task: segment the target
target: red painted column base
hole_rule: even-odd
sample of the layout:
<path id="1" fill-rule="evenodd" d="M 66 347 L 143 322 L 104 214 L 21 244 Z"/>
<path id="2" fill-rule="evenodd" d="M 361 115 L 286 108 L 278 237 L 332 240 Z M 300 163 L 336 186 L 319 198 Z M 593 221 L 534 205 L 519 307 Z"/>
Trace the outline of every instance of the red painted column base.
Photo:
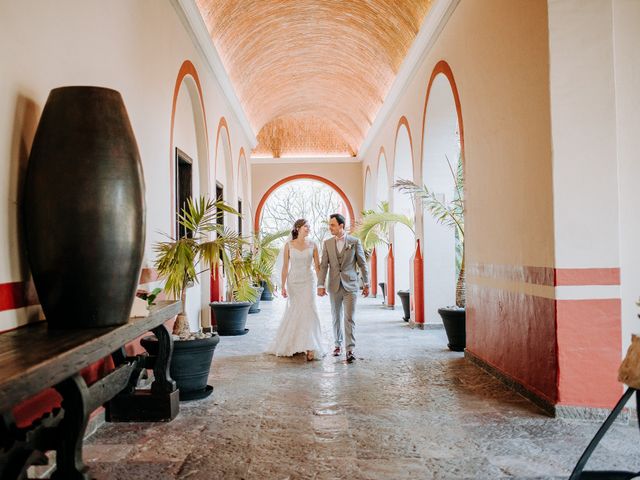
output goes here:
<path id="1" fill-rule="evenodd" d="M 414 304 L 415 318 L 414 320 L 416 324 L 425 324 L 424 307 L 424 277 L 423 273 L 424 267 L 420 246 L 420 241 L 418 238 L 414 260 L 414 290 L 413 294 Z"/>
<path id="2" fill-rule="evenodd" d="M 389 246 L 389 252 L 387 256 L 387 306 L 391 307 L 395 307 L 395 295 L 396 297 L 395 286 L 394 263 L 393 246 L 391 243 Z"/>
<path id="3" fill-rule="evenodd" d="M 377 271 L 377 255 L 376 248 L 374 247 L 371 254 L 370 259 L 371 270 L 370 281 L 370 294 L 373 298 L 377 296 L 378 279 L 377 281 L 378 276 Z"/>

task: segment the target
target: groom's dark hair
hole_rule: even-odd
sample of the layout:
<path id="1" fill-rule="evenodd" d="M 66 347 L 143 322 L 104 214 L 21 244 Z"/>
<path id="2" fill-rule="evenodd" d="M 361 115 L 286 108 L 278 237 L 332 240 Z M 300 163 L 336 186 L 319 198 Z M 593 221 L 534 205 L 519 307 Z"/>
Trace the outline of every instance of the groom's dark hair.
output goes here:
<path id="1" fill-rule="evenodd" d="M 346 226 L 345 225 L 345 220 L 344 216 L 338 213 L 335 213 L 330 215 L 330 219 L 332 218 L 336 219 L 337 223 L 340 225 Z"/>

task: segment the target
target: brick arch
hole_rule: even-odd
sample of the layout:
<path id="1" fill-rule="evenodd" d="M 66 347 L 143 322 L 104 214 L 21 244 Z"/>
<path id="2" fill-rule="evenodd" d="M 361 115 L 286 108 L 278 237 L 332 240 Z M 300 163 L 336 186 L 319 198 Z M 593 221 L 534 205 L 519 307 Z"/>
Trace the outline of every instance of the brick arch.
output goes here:
<path id="1" fill-rule="evenodd" d="M 225 117 L 223 115 L 219 121 L 216 134 L 215 154 L 214 161 L 214 177 L 217 181 L 218 150 L 219 143 L 220 141 L 220 137 L 223 129 L 226 131 L 228 152 L 230 157 L 230 161 L 232 180 L 233 184 L 233 161 L 232 154 L 231 137 L 229 127 Z M 228 174 L 226 171 L 226 164 L 225 167 L 225 173 Z M 227 187 L 225 184 L 225 188 Z"/>
<path id="2" fill-rule="evenodd" d="M 411 129 L 407 118 L 403 115 L 399 120 L 397 124 L 396 129 L 394 140 L 394 145 L 393 166 L 392 173 L 395 172 L 396 165 L 397 145 L 398 137 L 401 127 L 404 125 L 407 131 L 409 139 L 410 145 L 411 160 L 412 166 L 412 170 L 415 171 L 415 157 Z"/>
<path id="3" fill-rule="evenodd" d="M 342 189 L 334 183 L 323 177 L 311 174 L 297 174 L 281 179 L 269 188 L 262 197 L 256 209 L 256 213 L 254 219 L 254 231 L 258 232 L 260 227 L 260 222 L 262 210 L 267 200 L 270 196 L 278 187 L 296 180 L 303 179 L 309 179 L 319 181 L 327 185 L 337 192 L 340 196 L 349 210 L 349 214 L 351 218 L 351 226 L 353 227 L 356 219 L 352 205 L 348 198 Z"/>
<path id="4" fill-rule="evenodd" d="M 446 61 L 442 60 L 437 63 L 432 72 L 428 85 L 424 103 L 422 121 L 421 144 L 421 148 L 419 160 L 420 164 L 420 172 L 422 169 L 422 164 L 424 152 L 424 137 L 426 125 L 426 113 L 432 86 L 435 79 L 439 74 L 445 75 L 449 82 L 454 100 L 460 136 L 461 155 L 464 168 L 465 158 L 463 117 L 462 116 L 461 104 L 459 94 L 453 73 L 451 68 Z"/>
<path id="5" fill-rule="evenodd" d="M 363 208 L 366 208 L 367 190 L 367 189 L 371 189 L 371 184 L 373 176 L 370 165 L 368 165 L 365 170 L 362 196 L 363 200 Z"/>
<path id="6" fill-rule="evenodd" d="M 204 103 L 202 89 L 198 74 L 196 68 L 190 60 L 185 60 L 180 67 L 175 83 L 172 101 L 172 105 L 170 127 L 170 149 L 169 153 L 170 167 L 170 181 L 171 203 L 171 211 L 175 202 L 174 178 L 175 176 L 174 167 L 174 131 L 176 110 L 179 93 L 183 80 L 187 77 L 191 77 L 195 84 L 197 90 L 201 108 L 204 125 L 204 129 L 206 154 L 206 161 L 209 162 L 209 152 L 208 133 L 205 108 Z M 174 222 L 171 222 L 172 233 L 174 233 Z"/>

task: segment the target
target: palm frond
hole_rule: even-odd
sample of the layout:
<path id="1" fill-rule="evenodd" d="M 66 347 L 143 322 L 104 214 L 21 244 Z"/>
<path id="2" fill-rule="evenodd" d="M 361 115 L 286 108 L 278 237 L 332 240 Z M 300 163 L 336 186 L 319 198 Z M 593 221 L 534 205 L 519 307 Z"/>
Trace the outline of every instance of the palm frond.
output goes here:
<path id="1" fill-rule="evenodd" d="M 263 234 L 257 234 L 256 236 L 261 247 L 262 248 L 269 248 L 270 244 L 279 239 L 285 237 L 291 233 L 290 231 L 285 229 L 285 230 L 278 231 L 273 233 Z"/>
<path id="2" fill-rule="evenodd" d="M 398 223 L 407 226 L 415 236 L 413 222 L 407 215 L 393 213 L 388 211 L 388 204 L 385 206 L 381 205 L 381 211 L 370 213 L 362 218 L 360 222 L 352 233 L 361 240 L 364 249 L 369 251 L 376 246 L 382 243 L 388 243 L 388 232 L 391 226 Z"/>
<path id="3" fill-rule="evenodd" d="M 410 194 L 415 198 L 420 200 L 422 204 L 429 212 L 438 223 L 457 228 L 461 235 L 464 235 L 463 206 L 463 202 L 462 198 L 458 197 L 447 203 L 438 195 L 430 190 L 426 185 L 420 186 L 410 180 L 400 179 L 394 183 L 393 187 L 403 192 Z"/>

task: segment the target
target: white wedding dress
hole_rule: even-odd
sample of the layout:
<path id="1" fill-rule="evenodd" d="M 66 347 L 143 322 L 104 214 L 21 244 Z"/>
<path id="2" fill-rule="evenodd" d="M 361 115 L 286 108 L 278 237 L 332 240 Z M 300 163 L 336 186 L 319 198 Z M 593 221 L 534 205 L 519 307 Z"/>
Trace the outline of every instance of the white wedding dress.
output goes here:
<path id="1" fill-rule="evenodd" d="M 300 352 L 313 351 L 316 357 L 322 356 L 324 352 L 321 327 L 316 302 L 316 289 L 317 281 L 315 272 L 312 267 L 313 261 L 314 244 L 303 250 L 298 250 L 289 243 L 289 270 L 286 285 L 288 295 L 286 307 L 280 325 L 274 338 L 268 348 L 267 353 L 279 356 L 290 356 Z"/>

